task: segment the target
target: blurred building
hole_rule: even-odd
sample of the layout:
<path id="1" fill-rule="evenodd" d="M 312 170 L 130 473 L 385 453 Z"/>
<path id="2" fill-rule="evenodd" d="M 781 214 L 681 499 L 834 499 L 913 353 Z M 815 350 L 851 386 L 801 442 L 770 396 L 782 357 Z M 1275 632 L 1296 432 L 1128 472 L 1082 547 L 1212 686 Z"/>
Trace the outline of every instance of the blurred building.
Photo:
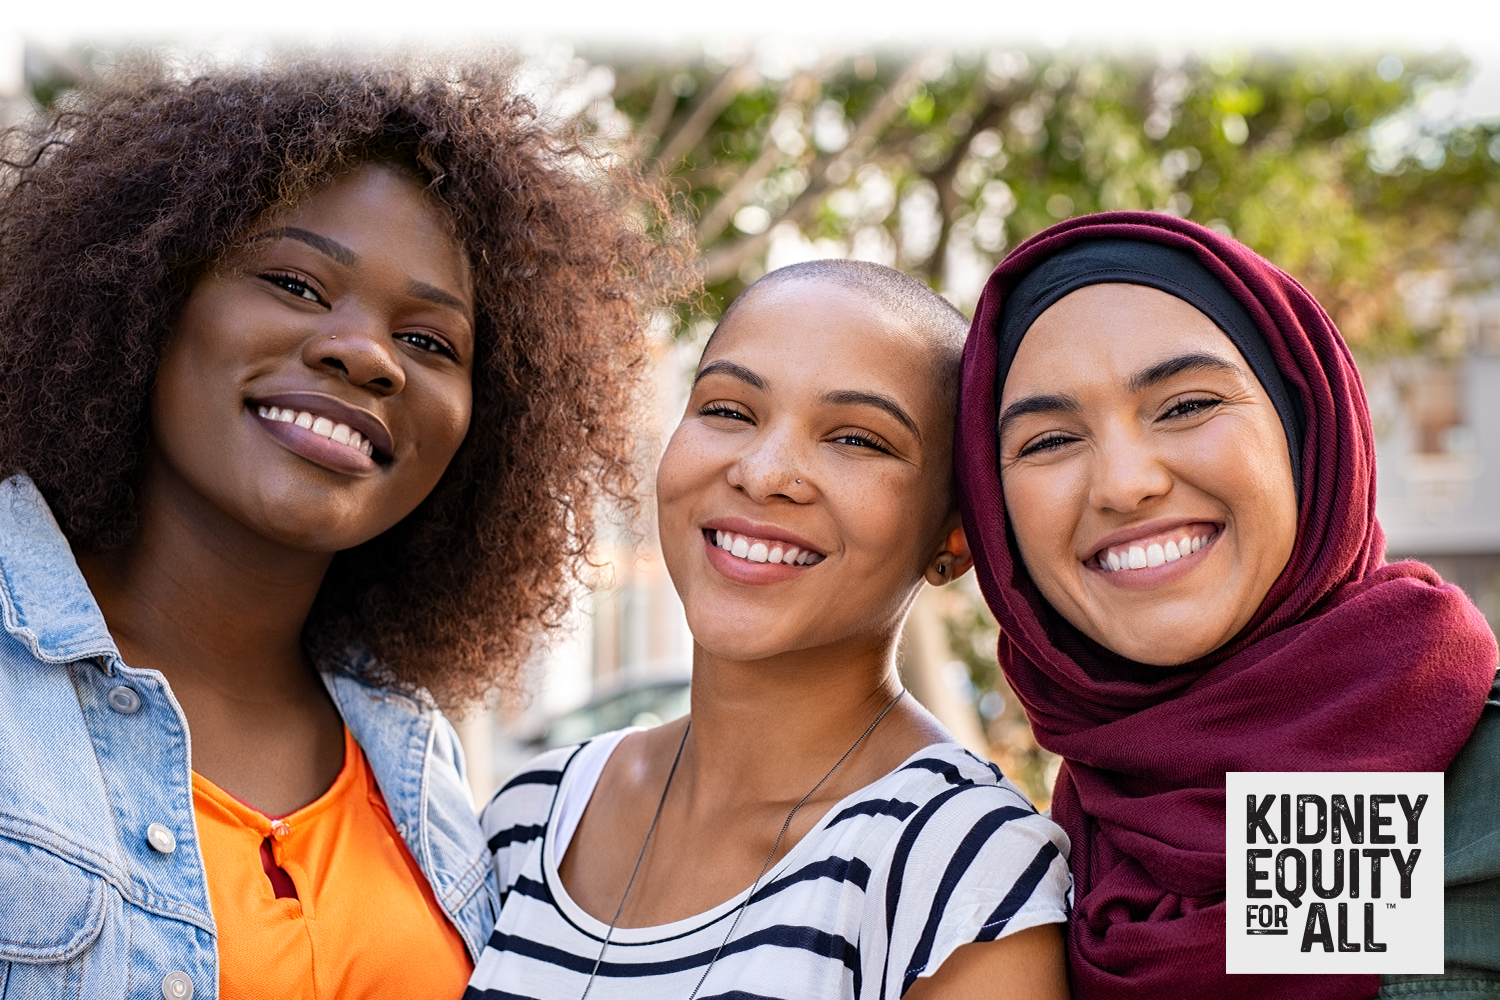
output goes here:
<path id="1" fill-rule="evenodd" d="M 1463 586 L 1494 627 L 1500 627 L 1500 282 L 1495 281 L 1495 256 L 1471 250 L 1458 268 L 1407 280 L 1407 308 L 1417 326 L 1432 326 L 1435 354 L 1388 361 L 1365 372 L 1376 422 L 1378 462 L 1378 515 L 1386 533 L 1389 558 L 1417 558 L 1432 565 L 1445 579 Z"/>

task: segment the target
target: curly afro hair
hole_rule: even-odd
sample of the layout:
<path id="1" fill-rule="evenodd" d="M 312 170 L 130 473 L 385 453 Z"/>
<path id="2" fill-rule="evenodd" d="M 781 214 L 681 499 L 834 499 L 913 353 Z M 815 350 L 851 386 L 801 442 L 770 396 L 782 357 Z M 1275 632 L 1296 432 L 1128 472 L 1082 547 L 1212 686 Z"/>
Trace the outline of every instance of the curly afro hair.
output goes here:
<path id="1" fill-rule="evenodd" d="M 305 629 L 305 644 L 317 662 L 456 707 L 513 682 L 543 628 L 559 621 L 585 572 L 599 517 L 614 504 L 632 505 L 638 485 L 636 413 L 648 365 L 647 311 L 689 290 L 686 240 L 662 198 L 623 170 L 609 170 L 509 89 L 506 66 L 372 68 L 328 59 L 191 77 L 149 60 L 117 69 L 66 97 L 44 120 L 6 132 L 0 188 L 0 477 L 25 472 L 36 482 L 73 546 L 100 553 L 127 543 L 137 524 L 138 487 L 151 434 L 149 399 L 165 342 L 195 280 L 237 251 L 255 221 L 287 209 L 365 161 L 389 163 L 418 175 L 447 212 L 453 234 L 472 264 L 476 297 L 473 417 L 467 437 L 432 494 L 406 519 L 377 538 L 336 556 Z"/>

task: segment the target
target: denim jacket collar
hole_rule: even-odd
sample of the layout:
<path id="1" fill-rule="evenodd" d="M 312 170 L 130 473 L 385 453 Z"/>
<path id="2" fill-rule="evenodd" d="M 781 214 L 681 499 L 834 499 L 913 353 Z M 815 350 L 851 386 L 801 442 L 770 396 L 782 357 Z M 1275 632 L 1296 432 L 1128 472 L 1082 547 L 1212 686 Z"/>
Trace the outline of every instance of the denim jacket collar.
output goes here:
<path id="1" fill-rule="evenodd" d="M 66 539 L 41 494 L 24 473 L 0 481 L 0 537 L 7 541 L 0 549 L 0 604 L 5 630 L 24 643 L 39 660 L 60 665 L 96 657 L 108 673 L 120 656 L 103 616 L 79 568 Z"/>

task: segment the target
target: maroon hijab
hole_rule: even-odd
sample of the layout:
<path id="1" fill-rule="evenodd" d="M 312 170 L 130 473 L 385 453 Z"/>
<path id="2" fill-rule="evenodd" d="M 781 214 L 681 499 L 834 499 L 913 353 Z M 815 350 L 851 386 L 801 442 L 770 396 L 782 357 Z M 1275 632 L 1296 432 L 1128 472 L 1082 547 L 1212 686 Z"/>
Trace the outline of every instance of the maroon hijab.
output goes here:
<path id="1" fill-rule="evenodd" d="M 1375 976 L 1229 976 L 1225 975 L 1225 771 L 1445 770 L 1475 725 L 1495 673 L 1496 643 L 1484 620 L 1461 591 L 1418 562 L 1384 565 L 1384 537 L 1375 517 L 1375 450 L 1367 404 L 1353 360 L 1329 316 L 1296 281 L 1234 240 L 1187 221 L 1154 213 L 1119 212 L 1068 220 L 1024 242 L 994 271 L 982 295 L 965 351 L 956 457 L 963 515 L 984 596 L 1002 627 L 999 660 L 1043 747 L 1066 759 L 1054 792 L 1053 815 L 1072 839 L 1075 904 L 1068 937 L 1075 1000 L 1110 998 L 1364 998 L 1379 988 Z M 997 330 L 1005 297 L 1030 270 L 1067 246 L 1098 238 L 1136 239 L 1176 247 L 1193 254 L 1249 312 L 1305 414 L 1298 535 L 1287 566 L 1242 634 L 1207 657 L 1176 669 L 1132 664 L 1089 641 L 1046 605 L 1023 566 L 1009 532 L 997 463 Z"/>

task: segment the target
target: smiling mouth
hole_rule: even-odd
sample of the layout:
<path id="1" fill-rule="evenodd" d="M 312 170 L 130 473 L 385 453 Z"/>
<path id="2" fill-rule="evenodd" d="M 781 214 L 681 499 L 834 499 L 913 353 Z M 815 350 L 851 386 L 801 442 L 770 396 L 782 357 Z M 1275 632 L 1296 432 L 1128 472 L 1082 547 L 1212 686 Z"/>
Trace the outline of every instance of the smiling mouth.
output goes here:
<path id="1" fill-rule="evenodd" d="M 1129 571 L 1155 568 L 1199 552 L 1220 534 L 1221 528 L 1213 523 L 1195 523 L 1107 547 L 1094 554 L 1089 562 L 1105 572 Z"/>
<path id="2" fill-rule="evenodd" d="M 374 448 L 371 442 L 349 426 L 315 414 L 310 411 L 261 405 L 255 409 L 260 418 L 276 422 L 290 423 L 351 449 L 368 458 L 374 458 Z"/>
<path id="3" fill-rule="evenodd" d="M 803 549 L 778 540 L 769 540 L 724 530 L 704 529 L 704 536 L 711 544 L 737 558 L 752 563 L 771 563 L 798 566 L 811 566 L 824 560 L 825 556 L 810 549 Z"/>

